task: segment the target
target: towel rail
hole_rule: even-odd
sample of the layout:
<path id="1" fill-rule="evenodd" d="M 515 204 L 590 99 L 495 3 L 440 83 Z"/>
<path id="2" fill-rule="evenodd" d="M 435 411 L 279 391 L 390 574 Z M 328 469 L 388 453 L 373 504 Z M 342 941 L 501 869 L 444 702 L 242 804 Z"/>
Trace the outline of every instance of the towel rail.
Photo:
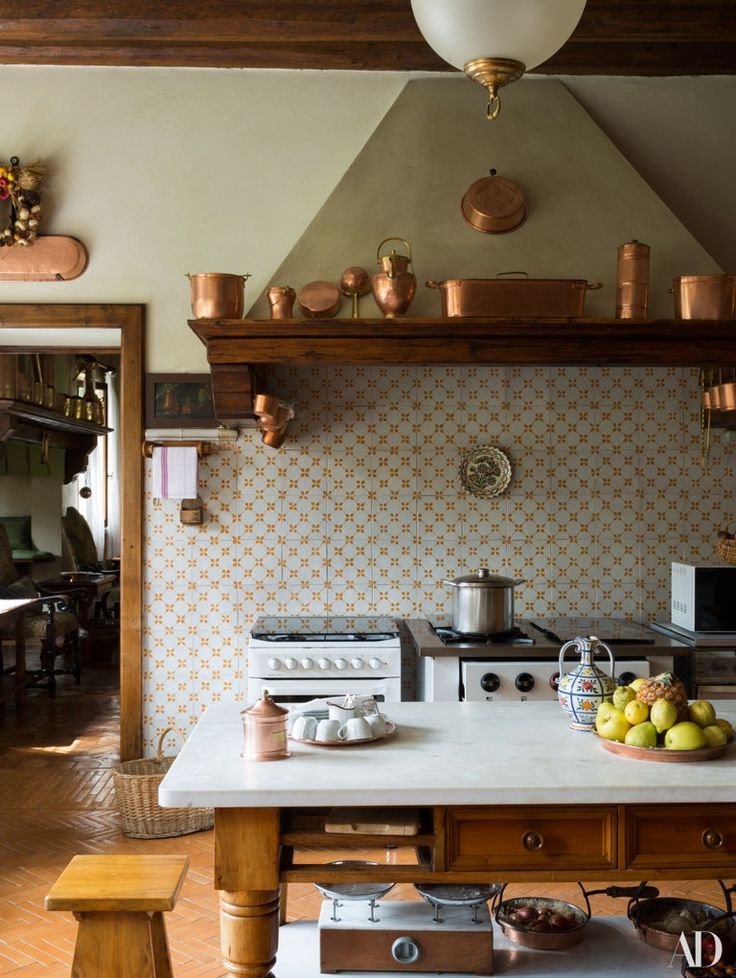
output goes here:
<path id="1" fill-rule="evenodd" d="M 150 459 L 153 455 L 153 451 L 154 447 L 196 447 L 199 459 L 203 458 L 211 453 L 211 444 L 207 442 L 191 440 L 187 441 L 183 440 L 160 440 L 153 441 L 149 440 L 145 440 L 142 446 L 143 456 Z"/>

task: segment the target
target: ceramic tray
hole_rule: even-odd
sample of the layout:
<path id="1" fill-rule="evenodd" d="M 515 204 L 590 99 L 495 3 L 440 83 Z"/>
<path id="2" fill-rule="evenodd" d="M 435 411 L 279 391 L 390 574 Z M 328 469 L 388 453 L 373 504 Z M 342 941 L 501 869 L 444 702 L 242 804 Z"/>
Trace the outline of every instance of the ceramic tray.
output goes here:
<path id="1" fill-rule="evenodd" d="M 396 724 L 387 719 L 386 721 L 387 731 L 385 735 L 359 739 L 331 741 L 330 742 L 298 738 L 290 736 L 288 737 L 295 742 L 330 748 L 338 748 L 349 747 L 362 744 L 372 743 L 388 739 L 396 733 L 397 729 Z"/>
<path id="2" fill-rule="evenodd" d="M 721 745 L 688 751 L 663 748 L 649 748 L 639 747 L 605 739 L 596 734 L 598 739 L 607 751 L 615 754 L 639 760 L 670 763 L 687 762 L 699 762 L 713 760 L 723 756 L 729 747 L 728 743 Z"/>

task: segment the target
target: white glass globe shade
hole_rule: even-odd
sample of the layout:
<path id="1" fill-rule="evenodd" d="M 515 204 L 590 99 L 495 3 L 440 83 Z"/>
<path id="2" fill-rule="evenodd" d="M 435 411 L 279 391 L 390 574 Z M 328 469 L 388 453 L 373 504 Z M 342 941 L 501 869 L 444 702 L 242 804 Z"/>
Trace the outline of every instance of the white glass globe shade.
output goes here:
<path id="1" fill-rule="evenodd" d="M 437 54 L 456 68 L 462 69 L 467 62 L 480 58 L 500 58 L 518 60 L 529 69 L 541 64 L 554 54 L 572 34 L 582 14 L 586 0 L 411 0 L 414 17 L 424 38 Z"/>

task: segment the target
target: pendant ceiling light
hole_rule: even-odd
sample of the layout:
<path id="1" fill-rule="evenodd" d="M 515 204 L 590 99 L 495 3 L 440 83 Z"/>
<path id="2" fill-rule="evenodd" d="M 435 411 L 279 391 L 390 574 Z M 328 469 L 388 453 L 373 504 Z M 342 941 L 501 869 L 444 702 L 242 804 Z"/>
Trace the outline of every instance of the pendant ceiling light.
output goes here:
<path id="1" fill-rule="evenodd" d="M 585 0 L 411 0 L 414 17 L 424 38 L 437 54 L 453 66 L 464 70 L 468 77 L 485 86 L 489 94 L 487 118 L 496 118 L 500 110 L 499 88 L 521 77 L 525 72 L 550 58 L 570 37 L 579 21 L 585 6 Z"/>

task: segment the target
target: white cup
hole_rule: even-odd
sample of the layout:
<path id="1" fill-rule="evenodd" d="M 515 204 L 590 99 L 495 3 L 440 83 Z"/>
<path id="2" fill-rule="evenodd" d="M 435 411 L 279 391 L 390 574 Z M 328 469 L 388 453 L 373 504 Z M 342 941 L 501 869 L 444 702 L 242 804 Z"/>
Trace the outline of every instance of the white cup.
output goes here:
<path id="1" fill-rule="evenodd" d="M 340 740 L 356 740 L 371 739 L 373 735 L 371 728 L 367 721 L 364 717 L 354 717 L 347 720 L 338 730 L 338 736 Z"/>
<path id="2" fill-rule="evenodd" d="M 315 740 L 318 726 L 316 717 L 300 715 L 296 718 L 291 728 L 291 736 L 296 739 Z"/>
<path id="3" fill-rule="evenodd" d="M 345 707 L 340 704 L 333 701 L 328 701 L 328 711 L 330 719 L 335 719 L 342 723 L 351 718 L 357 717 L 361 714 L 357 707 Z"/>
<path id="4" fill-rule="evenodd" d="M 315 739 L 321 742 L 329 743 L 338 741 L 339 737 L 338 734 L 341 724 L 339 720 L 335 719 L 323 719 L 318 723 Z"/>
<path id="5" fill-rule="evenodd" d="M 379 713 L 365 715 L 365 719 L 369 726 L 374 737 L 386 737 L 388 730 L 386 723 L 386 719 L 384 715 Z"/>

